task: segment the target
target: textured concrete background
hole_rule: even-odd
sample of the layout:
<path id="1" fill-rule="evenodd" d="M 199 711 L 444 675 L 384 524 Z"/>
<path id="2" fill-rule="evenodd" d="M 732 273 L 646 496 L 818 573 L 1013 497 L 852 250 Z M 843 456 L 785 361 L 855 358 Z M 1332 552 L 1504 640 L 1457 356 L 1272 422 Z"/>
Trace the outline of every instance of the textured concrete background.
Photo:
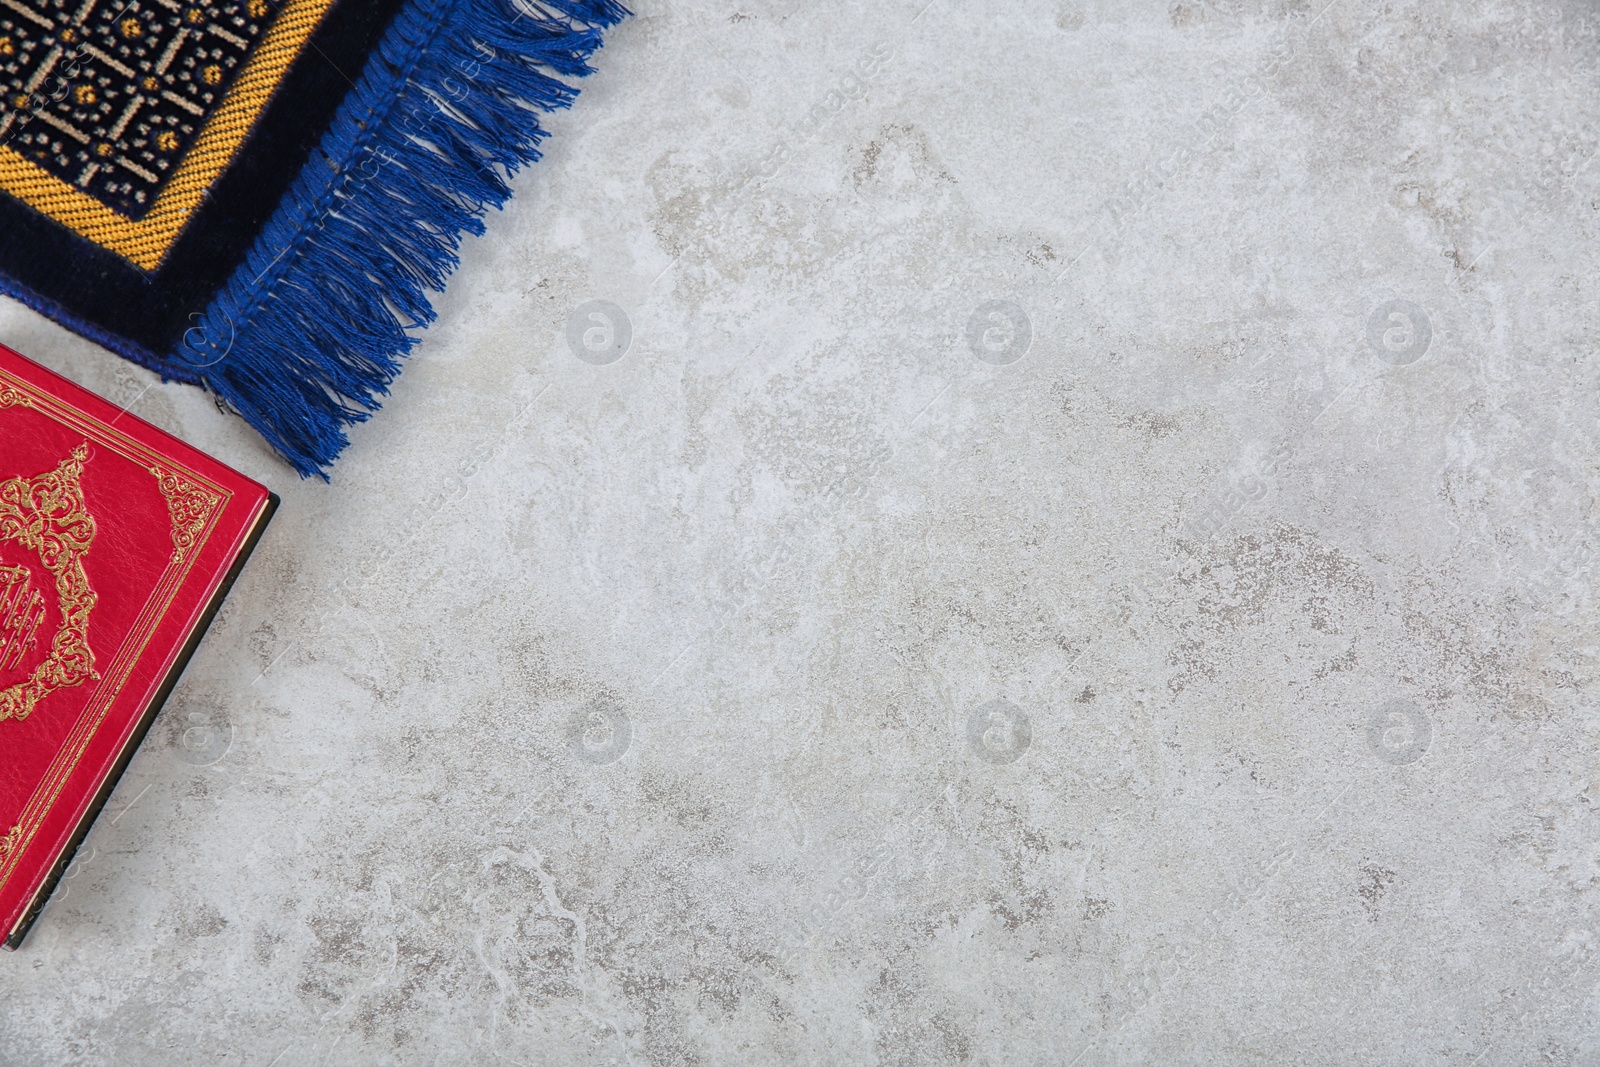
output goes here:
<path id="1" fill-rule="evenodd" d="M 299 482 L 199 391 L 166 386 L 11 304 L 0 308 L 0 337 L 277 487 L 285 508 L 23 952 L 0 958 L 0 1060 L 7 1064 L 1364 1063 L 1600 1063 L 1594 519 L 1600 278 L 1600 13 L 1589 3 L 1236 0 L 803 5 L 795 0 L 642 0 L 490 238 L 475 244 L 383 418 L 359 430 L 332 486 Z"/>

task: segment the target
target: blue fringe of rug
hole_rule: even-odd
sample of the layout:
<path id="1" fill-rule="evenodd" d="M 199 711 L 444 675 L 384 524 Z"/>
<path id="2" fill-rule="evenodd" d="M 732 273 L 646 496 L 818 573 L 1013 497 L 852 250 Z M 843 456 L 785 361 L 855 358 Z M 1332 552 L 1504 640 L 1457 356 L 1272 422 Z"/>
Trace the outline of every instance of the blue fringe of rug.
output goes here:
<path id="1" fill-rule="evenodd" d="M 570 106 L 578 91 L 546 72 L 575 78 L 591 72 L 586 60 L 601 44 L 600 31 L 628 16 L 625 7 L 607 0 L 415 0 L 400 11 L 320 145 L 239 268 L 174 354 L 174 377 L 195 377 L 261 433 L 304 476 L 322 476 L 348 442 L 346 428 L 371 416 L 417 340 L 410 332 L 435 320 L 428 293 L 441 291 L 457 263 L 463 233 L 483 234 L 483 216 L 509 199 L 511 173 L 540 158 L 538 112 Z"/>

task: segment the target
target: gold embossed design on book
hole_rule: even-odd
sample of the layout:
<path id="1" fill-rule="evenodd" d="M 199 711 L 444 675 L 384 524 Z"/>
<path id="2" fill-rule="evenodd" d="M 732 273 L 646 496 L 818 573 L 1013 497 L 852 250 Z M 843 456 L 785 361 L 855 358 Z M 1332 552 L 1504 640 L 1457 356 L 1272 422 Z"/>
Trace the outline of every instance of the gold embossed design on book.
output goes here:
<path id="1" fill-rule="evenodd" d="M 230 491 L 109 425 L 91 417 L 16 376 L 0 368 L 0 410 L 28 408 L 86 438 L 94 446 L 131 461 L 152 474 L 159 486 L 170 474 L 178 477 L 163 489 L 171 523 L 173 556 L 123 642 L 98 669 L 103 676 L 53 761 L 9 831 L 0 834 L 0 888 L 7 884 L 86 750 L 98 732 L 110 706 L 145 650 L 178 590 L 191 571 L 233 495 Z"/>
<path id="2" fill-rule="evenodd" d="M 220 500 L 213 492 L 173 471 L 151 466 L 150 471 L 158 480 L 159 487 L 167 503 L 172 526 L 171 535 L 174 547 L 172 563 L 182 563 L 194 549 L 207 529 Z"/>
<path id="3" fill-rule="evenodd" d="M 0 721 L 26 719 L 43 699 L 59 689 L 74 687 L 97 676 L 88 636 L 89 619 L 97 599 L 82 565 L 95 539 L 96 525 L 85 504 L 79 479 L 89 451 L 84 443 L 53 471 L 31 478 L 16 477 L 0 483 L 0 550 L 10 542 L 37 556 L 52 577 L 61 620 L 48 653 L 26 679 L 0 691 Z M 31 642 L 42 613 L 42 601 L 29 582 L 30 572 L 23 566 L 0 567 L 8 592 L 0 602 L 0 665 L 22 653 L 21 642 Z"/>

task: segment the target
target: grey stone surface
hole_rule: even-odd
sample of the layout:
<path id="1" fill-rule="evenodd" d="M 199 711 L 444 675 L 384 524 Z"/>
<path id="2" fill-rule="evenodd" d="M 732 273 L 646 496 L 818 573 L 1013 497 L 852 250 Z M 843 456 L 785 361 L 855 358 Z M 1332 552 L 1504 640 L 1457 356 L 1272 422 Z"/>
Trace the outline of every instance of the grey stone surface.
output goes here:
<path id="1" fill-rule="evenodd" d="M 1590 3 L 1237 0 L 804 5 L 792 0 L 641 0 L 512 206 L 474 246 L 383 417 L 359 429 L 332 486 L 299 482 L 201 393 L 160 383 L 13 305 L 0 306 L 0 337 L 277 487 L 284 510 L 25 949 L 0 959 L 0 1061 L 9 1064 L 663 1064 L 724 1063 L 1572 1064 L 1600 1062 L 1595 563 L 1600 15 Z"/>

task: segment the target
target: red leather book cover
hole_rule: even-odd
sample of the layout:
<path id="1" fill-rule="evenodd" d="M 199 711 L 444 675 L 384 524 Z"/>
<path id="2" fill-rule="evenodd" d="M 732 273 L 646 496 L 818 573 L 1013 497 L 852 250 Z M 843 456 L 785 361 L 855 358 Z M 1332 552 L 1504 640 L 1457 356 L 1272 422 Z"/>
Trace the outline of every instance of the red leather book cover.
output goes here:
<path id="1" fill-rule="evenodd" d="M 17 947 L 168 692 L 277 502 L 266 489 L 191 447 L 5 348 L 0 347 L 0 941 Z"/>

